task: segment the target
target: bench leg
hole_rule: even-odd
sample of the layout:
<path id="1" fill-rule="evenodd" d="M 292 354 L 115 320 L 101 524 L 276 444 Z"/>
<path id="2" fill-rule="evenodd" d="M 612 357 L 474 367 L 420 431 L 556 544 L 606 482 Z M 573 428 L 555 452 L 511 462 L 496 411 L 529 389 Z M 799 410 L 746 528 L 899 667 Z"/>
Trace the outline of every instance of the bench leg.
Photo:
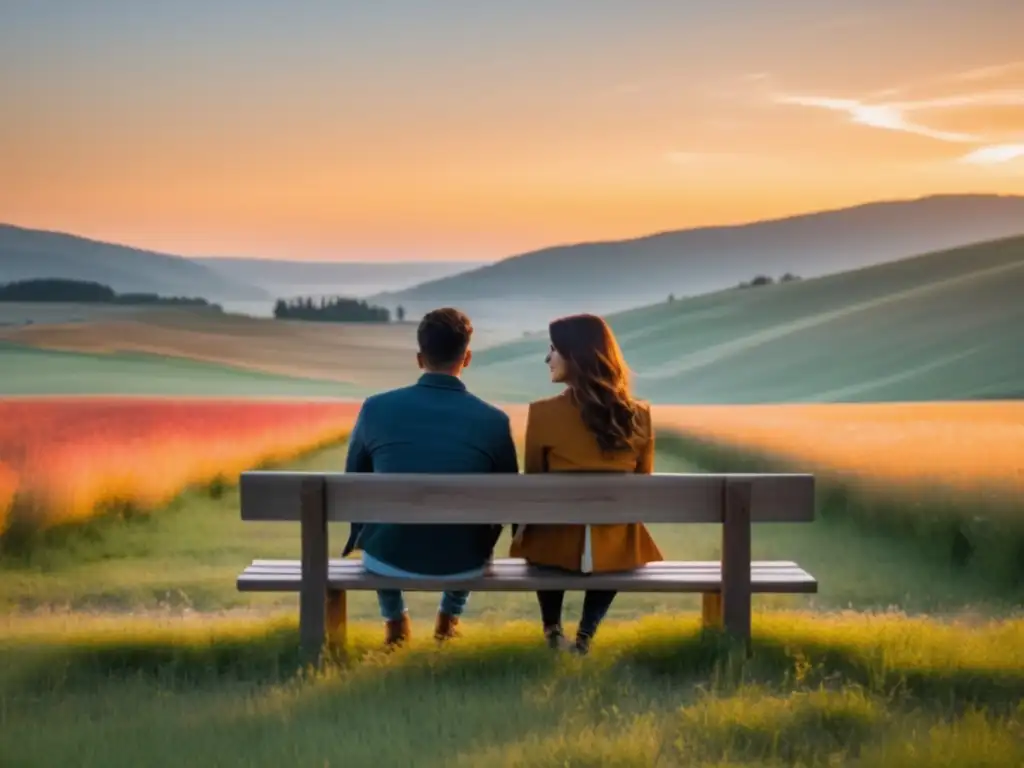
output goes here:
<path id="1" fill-rule="evenodd" d="M 751 631 L 752 586 L 751 581 L 751 516 L 752 486 L 750 481 L 730 478 L 726 481 L 724 489 L 724 513 L 722 556 L 722 612 L 725 631 L 733 638 L 749 646 Z"/>
<path id="2" fill-rule="evenodd" d="M 333 652 L 343 651 L 347 640 L 347 592 L 338 590 L 329 590 L 327 594 L 326 611 L 326 631 L 328 648 Z"/>
<path id="3" fill-rule="evenodd" d="M 702 594 L 702 627 L 705 631 L 710 630 L 721 630 L 723 626 L 722 597 L 721 592 L 710 592 Z"/>
<path id="4" fill-rule="evenodd" d="M 326 650 L 329 655 L 343 650 L 347 639 L 347 592 L 327 589 L 321 596 L 311 595 L 307 597 L 304 605 L 300 605 L 300 640 L 303 663 L 319 667 Z"/>
<path id="5" fill-rule="evenodd" d="M 322 658 L 329 621 L 330 591 L 328 587 L 328 554 L 327 525 L 325 509 L 325 489 L 322 479 L 312 478 L 304 481 L 301 488 L 301 546 L 302 552 L 300 598 L 300 648 L 303 664 L 319 666 Z"/>

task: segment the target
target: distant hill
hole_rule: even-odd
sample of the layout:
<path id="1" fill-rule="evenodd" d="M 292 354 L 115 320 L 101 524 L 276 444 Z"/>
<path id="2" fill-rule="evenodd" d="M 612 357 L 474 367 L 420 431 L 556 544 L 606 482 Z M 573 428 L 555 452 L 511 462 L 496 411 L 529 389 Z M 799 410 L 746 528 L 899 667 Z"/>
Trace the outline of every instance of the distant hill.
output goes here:
<path id="1" fill-rule="evenodd" d="M 45 278 L 54 278 L 100 282 L 120 293 L 151 293 L 163 296 L 199 296 L 212 300 L 232 299 L 241 300 L 269 299 L 268 294 L 259 288 L 231 278 L 186 258 L 97 241 L 68 234 L 0 225 L 0 283 Z"/>
<path id="2" fill-rule="evenodd" d="M 551 316 L 579 311 L 612 312 L 661 300 L 672 292 L 677 297 L 698 295 L 746 281 L 761 273 L 777 277 L 786 272 L 812 277 L 890 261 L 904 256 L 1024 233 L 1024 196 L 958 195 L 872 203 L 853 207 L 733 226 L 709 227 L 662 233 L 630 240 L 558 246 L 515 256 L 469 272 L 428 282 L 406 290 L 373 296 L 371 301 L 388 306 L 402 303 L 413 315 L 440 304 L 457 304 L 479 321 L 520 323 L 522 327 L 542 327 Z"/>
<path id="3" fill-rule="evenodd" d="M 395 291 L 484 266 L 485 262 L 314 262 L 243 258 L 212 257 L 192 259 L 197 263 L 215 270 L 229 279 L 258 286 L 276 297 L 286 298 L 298 296 L 341 295 L 352 297 L 363 297 L 386 291 Z M 392 311 L 395 305 L 387 304 Z"/>
<path id="4" fill-rule="evenodd" d="M 735 288 L 691 299 L 653 305 L 608 317 L 634 373 L 637 393 L 658 403 L 741 403 L 1004 399 L 1024 399 L 1024 240 L 1022 236 L 968 246 L 809 280 L 743 289 Z M 554 394 L 543 360 L 548 344 L 547 333 L 477 352 L 466 378 L 472 389 L 497 399 L 519 401 Z"/>

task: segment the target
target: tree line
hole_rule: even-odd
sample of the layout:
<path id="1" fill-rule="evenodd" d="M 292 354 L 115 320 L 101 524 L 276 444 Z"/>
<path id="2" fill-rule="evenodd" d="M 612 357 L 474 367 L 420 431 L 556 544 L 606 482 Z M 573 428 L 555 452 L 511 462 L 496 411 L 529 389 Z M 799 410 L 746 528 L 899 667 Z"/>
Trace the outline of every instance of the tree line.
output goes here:
<path id="1" fill-rule="evenodd" d="M 278 299 L 274 308 L 274 315 L 276 319 L 336 322 L 390 323 L 393 318 L 390 309 L 370 304 L 364 300 L 342 297 L 321 297 L 317 299 L 307 296 L 288 299 Z M 405 311 L 399 305 L 394 314 L 398 322 L 404 321 Z"/>
<path id="2" fill-rule="evenodd" d="M 792 273 L 787 272 L 776 280 L 772 277 L 768 275 L 758 275 L 749 281 L 745 281 L 741 282 L 736 285 L 736 289 L 744 289 L 753 288 L 770 285 L 777 283 L 786 283 L 800 281 L 801 277 Z M 669 294 L 668 299 L 668 303 L 674 303 L 678 298 L 673 294 Z"/>
<path id="3" fill-rule="evenodd" d="M 135 305 L 188 306 L 209 308 L 219 312 L 223 308 L 200 297 L 166 297 L 153 293 L 118 293 L 109 286 L 98 282 L 58 278 L 41 278 L 9 282 L 0 285 L 0 302 L 49 303 L 78 303 Z"/>
<path id="4" fill-rule="evenodd" d="M 768 275 L 759 275 L 747 282 L 741 282 L 736 286 L 741 289 L 771 285 L 775 283 L 785 283 L 798 281 L 802 279 L 797 275 L 787 272 L 776 280 Z"/>

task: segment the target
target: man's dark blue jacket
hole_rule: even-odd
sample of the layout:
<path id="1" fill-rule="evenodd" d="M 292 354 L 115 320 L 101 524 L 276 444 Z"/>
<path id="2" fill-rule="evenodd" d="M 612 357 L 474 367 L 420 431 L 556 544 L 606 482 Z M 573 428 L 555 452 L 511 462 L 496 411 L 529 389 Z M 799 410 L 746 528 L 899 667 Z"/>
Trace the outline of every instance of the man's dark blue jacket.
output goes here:
<path id="1" fill-rule="evenodd" d="M 414 473 L 518 473 L 518 462 L 508 414 L 469 393 L 459 377 L 426 372 L 415 385 L 371 396 L 364 402 L 351 435 L 345 472 Z M 411 572 L 428 575 L 447 575 L 478 568 L 488 561 L 501 531 L 501 525 L 421 524 L 366 524 L 354 524 L 343 557 L 358 548 L 383 562 Z"/>

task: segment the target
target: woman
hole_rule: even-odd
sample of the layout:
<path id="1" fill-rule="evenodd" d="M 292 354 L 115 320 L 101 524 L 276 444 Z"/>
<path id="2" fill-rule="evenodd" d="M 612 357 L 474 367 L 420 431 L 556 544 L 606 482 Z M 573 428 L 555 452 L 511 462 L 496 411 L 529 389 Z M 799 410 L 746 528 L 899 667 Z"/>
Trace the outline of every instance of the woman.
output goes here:
<path id="1" fill-rule="evenodd" d="M 567 385 L 560 395 L 530 404 L 525 439 L 525 469 L 526 473 L 584 471 L 652 473 L 654 438 L 649 406 L 631 398 L 626 367 L 612 331 L 602 318 L 585 314 L 556 319 L 549 327 L 551 345 L 547 360 L 553 382 Z M 595 525 L 551 525 L 518 526 L 509 555 L 526 559 L 530 564 L 583 573 L 630 570 L 663 557 L 643 524 Z M 574 648 L 584 654 L 617 593 L 611 591 L 587 590 Z M 552 648 L 566 647 L 561 622 L 564 591 L 537 591 L 545 637 Z"/>

